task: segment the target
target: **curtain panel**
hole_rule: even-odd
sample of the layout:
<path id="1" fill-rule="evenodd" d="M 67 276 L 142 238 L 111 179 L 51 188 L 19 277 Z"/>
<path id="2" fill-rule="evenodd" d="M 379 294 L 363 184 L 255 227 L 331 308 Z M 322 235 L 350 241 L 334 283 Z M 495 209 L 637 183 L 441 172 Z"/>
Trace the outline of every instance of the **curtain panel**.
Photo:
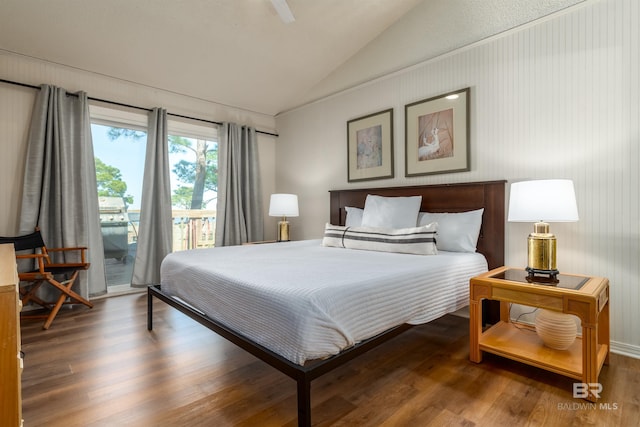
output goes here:
<path id="1" fill-rule="evenodd" d="M 103 244 L 100 225 L 95 167 L 87 95 L 83 92 L 68 94 L 64 89 L 42 84 L 34 106 L 29 132 L 20 221 L 20 234 L 29 234 L 38 226 L 48 247 L 88 247 L 88 260 L 91 264 L 91 269 L 80 273 L 77 283 L 79 288 L 74 290 L 85 298 L 106 293 L 106 283 L 103 253 Z M 45 299 L 56 296 L 55 291 L 41 288 Z"/>
<path id="2" fill-rule="evenodd" d="M 259 241 L 264 239 L 262 201 L 259 172 L 258 151 L 255 128 L 242 126 L 232 123 L 223 123 L 220 128 L 218 158 L 218 181 L 215 246 L 237 245 L 251 241 Z"/>
<path id="3" fill-rule="evenodd" d="M 165 109 L 155 108 L 149 114 L 148 129 L 139 226 L 137 247 L 131 284 L 139 287 L 151 284 L 160 283 L 160 266 L 164 257 L 172 251 L 172 211 L 167 122 L 167 113 Z"/>

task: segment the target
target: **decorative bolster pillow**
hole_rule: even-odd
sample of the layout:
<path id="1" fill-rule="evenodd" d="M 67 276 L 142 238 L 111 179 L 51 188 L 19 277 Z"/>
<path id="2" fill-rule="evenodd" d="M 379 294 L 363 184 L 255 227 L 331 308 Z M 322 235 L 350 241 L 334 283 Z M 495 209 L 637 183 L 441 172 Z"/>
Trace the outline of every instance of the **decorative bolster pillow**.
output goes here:
<path id="1" fill-rule="evenodd" d="M 370 227 L 357 227 L 337 226 L 326 223 L 324 237 L 322 241 L 322 246 L 390 252 L 424 255 L 437 255 L 436 240 L 437 223 L 432 223 L 420 227 L 397 229 Z"/>

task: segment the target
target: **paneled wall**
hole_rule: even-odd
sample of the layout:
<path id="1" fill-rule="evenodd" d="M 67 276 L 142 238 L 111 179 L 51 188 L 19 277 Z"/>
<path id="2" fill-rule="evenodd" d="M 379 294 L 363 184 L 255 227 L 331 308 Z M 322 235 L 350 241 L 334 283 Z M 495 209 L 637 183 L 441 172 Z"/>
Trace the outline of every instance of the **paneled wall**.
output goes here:
<path id="1" fill-rule="evenodd" d="M 24 170 L 24 160 L 26 156 L 26 142 L 28 134 L 28 127 L 35 98 L 35 93 L 33 89 L 5 85 L 0 82 L 0 145 L 1 149 L 0 162 L 0 235 L 13 235 L 17 232 L 19 224 L 19 216 Z"/>
<path id="2" fill-rule="evenodd" d="M 635 0 L 601 0 L 587 2 L 547 18 L 280 115 L 275 119 L 279 133 L 276 184 L 278 191 L 298 193 L 300 201 L 300 217 L 291 219 L 293 238 L 319 238 L 328 219 L 329 199 L 327 191 L 338 188 L 407 185 L 504 179 L 568 178 L 574 180 L 580 217 L 577 223 L 551 224 L 558 239 L 558 262 L 560 270 L 608 277 L 611 282 L 611 324 L 615 351 L 640 356 L 640 205 L 640 143 L 639 139 L 640 105 L 639 83 L 640 77 L 640 3 Z M 471 87 L 471 172 L 404 178 L 404 104 L 465 87 Z M 354 184 L 347 184 L 346 121 L 388 108 L 394 108 L 395 178 Z M 526 240 L 531 224 L 507 224 L 506 260 L 508 265 L 526 266 Z"/>
<path id="3" fill-rule="evenodd" d="M 15 81 L 36 86 L 45 83 L 60 86 L 71 92 L 82 90 L 88 93 L 89 97 L 108 100 L 147 108 L 158 107 L 166 108 L 168 112 L 217 122 L 229 121 L 252 126 L 272 133 L 276 125 L 273 117 L 243 110 L 116 79 L 101 75 L 14 54 L 0 50 L 0 79 Z M 22 189 L 27 136 L 36 90 L 4 83 L 0 84 L 0 235 L 11 235 L 17 232 Z M 268 200 L 275 187 L 275 146 L 277 138 L 258 134 L 262 179 L 263 200 Z M 275 221 L 267 216 L 268 206 L 267 202 L 264 207 L 267 225 L 265 238 L 275 238 Z"/>

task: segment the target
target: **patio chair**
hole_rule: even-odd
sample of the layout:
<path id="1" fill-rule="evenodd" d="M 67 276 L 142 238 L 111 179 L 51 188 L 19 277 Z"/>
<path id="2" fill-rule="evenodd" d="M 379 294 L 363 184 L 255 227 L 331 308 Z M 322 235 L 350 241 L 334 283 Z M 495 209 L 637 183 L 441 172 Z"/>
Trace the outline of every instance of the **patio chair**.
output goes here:
<path id="1" fill-rule="evenodd" d="M 45 318 L 43 329 L 48 329 L 59 311 L 63 304 L 83 304 L 92 309 L 93 304 L 72 289 L 80 271 L 89 269 L 90 264 L 86 260 L 86 247 L 53 248 L 47 248 L 43 240 L 40 230 L 37 227 L 33 233 L 26 235 L 14 237 L 0 237 L 0 243 L 13 243 L 15 248 L 17 261 L 24 259 L 30 259 L 35 261 L 28 271 L 18 272 L 20 282 L 20 293 L 23 306 L 32 301 L 48 310 L 48 314 L 24 314 L 22 318 Z M 56 301 L 45 301 L 35 294 L 43 284 L 49 284 L 61 292 Z M 63 254 L 66 262 L 60 263 L 51 262 L 59 254 Z M 75 257 L 74 263 L 66 261 L 70 257 Z"/>

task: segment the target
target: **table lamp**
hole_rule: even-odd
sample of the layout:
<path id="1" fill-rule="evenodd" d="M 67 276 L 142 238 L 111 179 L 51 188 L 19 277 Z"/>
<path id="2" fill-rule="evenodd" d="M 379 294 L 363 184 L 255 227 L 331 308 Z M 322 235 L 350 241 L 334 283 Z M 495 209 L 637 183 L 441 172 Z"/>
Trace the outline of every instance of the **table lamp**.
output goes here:
<path id="1" fill-rule="evenodd" d="M 534 230 L 528 237 L 528 264 L 526 269 L 530 277 L 538 275 L 547 275 L 554 280 L 559 273 L 556 263 L 556 238 L 549 230 L 549 222 L 574 222 L 579 220 L 573 182 L 565 179 L 548 179 L 517 182 L 511 184 L 508 219 L 509 222 L 534 222 Z"/>
<path id="2" fill-rule="evenodd" d="M 277 241 L 290 241 L 289 228 L 289 222 L 287 221 L 287 217 L 296 217 L 299 215 L 297 195 L 291 194 L 272 194 L 270 199 L 269 216 L 282 217 L 282 220 L 278 222 L 277 237 Z"/>

